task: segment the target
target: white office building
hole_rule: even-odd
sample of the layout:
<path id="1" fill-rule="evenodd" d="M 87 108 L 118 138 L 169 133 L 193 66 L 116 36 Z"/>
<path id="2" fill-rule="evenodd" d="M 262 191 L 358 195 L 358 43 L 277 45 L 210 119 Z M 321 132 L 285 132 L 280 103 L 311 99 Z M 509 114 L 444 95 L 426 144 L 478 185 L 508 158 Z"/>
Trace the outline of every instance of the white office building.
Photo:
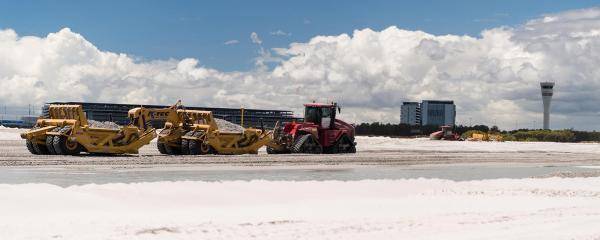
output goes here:
<path id="1" fill-rule="evenodd" d="M 415 125 L 421 125 L 421 119 L 420 104 L 417 102 L 403 102 L 402 107 L 401 105 L 400 123 L 414 126 Z"/>

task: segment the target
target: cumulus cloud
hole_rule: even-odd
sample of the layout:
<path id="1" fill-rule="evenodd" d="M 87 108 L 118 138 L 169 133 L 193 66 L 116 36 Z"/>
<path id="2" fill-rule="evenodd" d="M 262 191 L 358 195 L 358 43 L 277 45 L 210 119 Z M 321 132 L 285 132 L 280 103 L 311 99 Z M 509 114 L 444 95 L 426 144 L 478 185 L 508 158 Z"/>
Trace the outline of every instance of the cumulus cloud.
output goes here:
<path id="1" fill-rule="evenodd" d="M 224 45 L 232 45 L 240 43 L 238 42 L 240 41 L 233 39 L 235 40 L 231 40 L 224 42 Z"/>
<path id="2" fill-rule="evenodd" d="M 502 128 L 527 127 L 534 121 L 541 122 L 541 101 L 539 81 L 556 81 L 552 125 L 556 128 L 594 129 L 600 112 L 600 96 L 596 93 L 600 88 L 600 52 L 594 50 L 600 48 L 600 9 L 592 8 L 546 15 L 529 21 L 520 26 L 489 29 L 482 32 L 480 37 L 449 35 L 433 35 L 425 32 L 404 30 L 393 26 L 380 31 L 365 29 L 335 36 L 315 36 L 307 42 L 293 43 L 288 47 L 271 50 L 262 49 L 257 62 L 269 59 L 277 64 L 271 68 L 259 63 L 255 70 L 244 72 L 225 72 L 203 66 L 198 59 L 140 61 L 128 55 L 100 50 L 82 36 L 66 28 L 43 37 L 21 36 L 11 29 L 0 30 L 0 101 L 15 105 L 60 100 L 84 100 L 89 101 L 169 104 L 181 98 L 189 105 L 291 109 L 299 111 L 302 103 L 315 99 L 322 101 L 336 100 L 343 106 L 342 117 L 353 122 L 372 121 L 399 122 L 399 107 L 404 100 L 451 99 L 457 103 L 457 120 L 466 124 L 470 118 L 474 123 L 497 124 Z M 258 34 L 251 33 L 253 43 L 262 44 Z"/>
<path id="3" fill-rule="evenodd" d="M 252 32 L 250 36 L 252 42 L 256 44 L 262 44 L 262 40 L 261 40 L 256 32 Z"/>

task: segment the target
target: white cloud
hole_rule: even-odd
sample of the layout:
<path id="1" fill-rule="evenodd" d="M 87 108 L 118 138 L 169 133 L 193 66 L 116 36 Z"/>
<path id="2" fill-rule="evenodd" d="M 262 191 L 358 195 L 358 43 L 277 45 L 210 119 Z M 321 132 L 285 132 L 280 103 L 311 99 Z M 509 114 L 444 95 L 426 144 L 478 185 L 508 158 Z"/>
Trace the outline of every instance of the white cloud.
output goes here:
<path id="1" fill-rule="evenodd" d="M 291 33 L 286 32 L 282 30 L 278 30 L 270 32 L 271 35 L 278 36 L 291 36 Z"/>
<path id="2" fill-rule="evenodd" d="M 392 27 L 379 31 L 369 29 L 355 30 L 351 35 L 317 36 L 309 41 L 270 51 L 261 49 L 255 70 L 244 72 L 224 72 L 202 66 L 197 59 L 139 61 L 127 55 L 99 50 L 80 35 L 67 29 L 43 37 L 19 36 L 12 29 L 0 30 L 0 101 L 10 105 L 34 103 L 56 100 L 76 100 L 166 104 L 181 98 L 189 105 L 207 105 L 218 106 L 291 109 L 299 110 L 302 103 L 315 99 L 324 101 L 333 99 L 343 104 L 342 117 L 356 122 L 365 121 L 398 122 L 399 116 L 399 105 L 406 100 L 437 99 L 454 99 L 458 108 L 457 120 L 466 123 L 471 117 L 474 123 L 497 124 L 504 128 L 512 128 L 518 123 L 523 126 L 534 121 L 541 122 L 541 100 L 538 81 L 556 80 L 552 126 L 594 129 L 600 113 L 600 97 L 597 93 L 600 87 L 600 52 L 593 50 L 600 48 L 600 9 L 593 8 L 546 15 L 514 28 L 502 27 L 483 31 L 480 38 L 467 36 L 445 35 L 438 36 L 419 31 L 410 31 Z M 251 33 L 253 43 L 262 44 L 258 34 Z M 264 66 L 267 61 L 276 62 L 274 69 Z"/>
<path id="3" fill-rule="evenodd" d="M 233 39 L 235 40 L 231 40 L 224 42 L 224 45 L 232 45 L 240 43 L 238 42 L 240 41 Z"/>
<path id="4" fill-rule="evenodd" d="M 262 44 L 262 40 L 261 40 L 256 32 L 252 32 L 250 36 L 251 39 L 253 43 L 258 44 Z"/>

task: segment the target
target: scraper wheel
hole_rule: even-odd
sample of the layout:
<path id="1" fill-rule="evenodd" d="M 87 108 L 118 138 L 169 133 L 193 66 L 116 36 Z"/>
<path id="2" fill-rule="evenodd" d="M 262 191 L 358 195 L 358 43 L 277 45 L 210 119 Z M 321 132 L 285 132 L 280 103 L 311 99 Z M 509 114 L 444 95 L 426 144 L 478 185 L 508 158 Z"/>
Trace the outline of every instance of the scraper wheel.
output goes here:
<path id="1" fill-rule="evenodd" d="M 212 147 L 205 141 L 203 135 L 205 135 L 204 131 L 195 131 L 193 134 L 194 137 L 197 137 L 201 139 L 199 140 L 190 140 L 189 143 L 190 154 L 197 155 L 203 155 L 212 153 L 213 151 Z"/>
<path id="2" fill-rule="evenodd" d="M 194 141 L 193 140 L 183 139 L 181 141 L 181 146 L 182 154 L 186 155 L 190 155 L 191 153 L 189 143 L 190 141 Z M 193 131 L 188 131 L 183 135 L 189 137 L 193 135 Z"/>
<path id="3" fill-rule="evenodd" d="M 165 147 L 163 142 L 157 142 L 157 147 L 158 151 L 162 154 L 167 154 Z"/>

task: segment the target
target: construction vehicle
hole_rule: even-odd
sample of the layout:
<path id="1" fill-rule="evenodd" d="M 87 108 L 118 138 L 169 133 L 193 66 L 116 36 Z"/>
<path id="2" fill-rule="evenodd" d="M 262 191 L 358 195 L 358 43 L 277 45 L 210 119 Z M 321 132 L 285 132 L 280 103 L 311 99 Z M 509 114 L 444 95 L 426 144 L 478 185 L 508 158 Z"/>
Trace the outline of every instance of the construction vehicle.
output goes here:
<path id="1" fill-rule="evenodd" d="M 128 115 L 131 124 L 115 129 L 90 126 L 81 105 L 49 105 L 47 115 L 38 119 L 34 128 L 21 134 L 22 138 L 26 140 L 27 149 L 33 154 L 74 155 L 83 152 L 109 154 L 137 154 L 139 148 L 147 144 L 156 137 L 155 129 L 151 126 L 150 121 L 154 119 L 174 119 L 177 114 L 177 108 L 181 105 L 179 100 L 174 106 L 162 109 L 152 109 L 141 107 L 129 110 Z"/>
<path id="2" fill-rule="evenodd" d="M 181 109 L 177 111 L 176 119 L 168 120 L 158 135 L 157 147 L 160 153 L 172 155 L 182 154 L 187 155 L 222 154 L 257 154 L 259 149 L 272 140 L 271 136 L 272 132 L 258 129 L 239 127 L 236 132 L 229 129 L 220 129 L 216 121 L 225 121 L 215 119 L 210 111 L 189 110 Z"/>
<path id="3" fill-rule="evenodd" d="M 469 137 L 466 139 L 469 141 L 493 141 L 502 142 L 503 140 L 503 139 L 502 135 L 498 134 L 488 133 L 474 133 Z"/>
<path id="4" fill-rule="evenodd" d="M 309 153 L 313 154 L 328 153 L 332 154 L 339 153 L 356 153 L 355 130 L 354 126 L 336 118 L 336 112 L 341 112 L 341 108 L 335 103 L 326 104 L 314 103 L 304 104 L 305 108 L 304 121 L 300 123 L 294 122 L 287 123 L 282 126 L 276 125 L 273 134 L 273 140 L 267 146 L 267 153 L 272 154 L 295 153 Z"/>
<path id="5" fill-rule="evenodd" d="M 461 140 L 460 135 L 456 134 L 458 133 L 453 132 L 453 128 L 451 126 L 445 125 L 446 126 L 441 126 L 441 130 L 430 134 L 430 139 L 433 140 Z"/>

